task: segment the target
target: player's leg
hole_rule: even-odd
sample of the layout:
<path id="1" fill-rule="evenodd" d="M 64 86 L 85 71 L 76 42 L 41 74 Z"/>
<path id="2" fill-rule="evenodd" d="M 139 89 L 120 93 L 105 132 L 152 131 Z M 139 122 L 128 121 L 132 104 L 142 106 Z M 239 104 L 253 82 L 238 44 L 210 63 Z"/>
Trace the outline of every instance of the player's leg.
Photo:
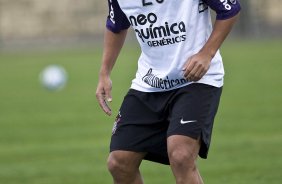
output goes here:
<path id="1" fill-rule="evenodd" d="M 163 122 L 163 108 L 158 101 L 163 101 L 163 95 L 159 95 L 154 93 L 146 93 L 130 90 L 125 97 L 113 127 L 110 148 L 110 154 L 108 160 L 108 167 L 113 177 L 115 184 L 142 184 L 142 179 L 139 170 L 139 166 L 142 160 L 145 159 L 162 163 L 168 163 L 166 140 L 166 135 L 168 123 L 167 121 Z M 166 99 L 170 99 L 168 95 Z M 161 108 L 159 110 L 155 107 Z"/>
<path id="2" fill-rule="evenodd" d="M 186 136 L 178 135 L 174 135 L 169 137 L 168 138 L 168 151 L 171 167 L 176 180 L 176 184 L 203 184 L 203 181 L 198 171 L 196 163 L 200 147 L 199 139 L 197 140 Z"/>
<path id="3" fill-rule="evenodd" d="M 215 87 L 202 84 L 192 84 L 178 90 L 170 109 L 170 115 L 169 117 L 170 123 L 167 134 L 168 153 L 172 170 L 178 184 L 202 184 L 203 182 L 197 168 L 196 162 L 199 154 L 203 158 L 207 157 L 208 150 L 212 132 L 213 122 L 218 106 L 221 93 L 221 89 Z"/>
<path id="4" fill-rule="evenodd" d="M 143 183 L 141 175 L 139 169 L 140 164 L 145 155 L 145 153 L 141 153 L 126 151 L 115 151 L 111 152 L 108 158 L 108 168 L 113 178 L 114 182 L 114 184 L 141 184 Z"/>

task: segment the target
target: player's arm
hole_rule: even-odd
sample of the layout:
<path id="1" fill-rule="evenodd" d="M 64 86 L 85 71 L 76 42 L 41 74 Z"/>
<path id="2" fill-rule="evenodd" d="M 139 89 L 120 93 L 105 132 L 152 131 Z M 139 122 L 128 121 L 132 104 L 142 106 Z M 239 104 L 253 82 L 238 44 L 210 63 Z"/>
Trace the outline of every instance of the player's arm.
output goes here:
<path id="1" fill-rule="evenodd" d="M 205 75 L 209 68 L 212 59 L 220 47 L 231 30 L 239 15 L 240 7 L 239 1 L 235 0 L 204 0 L 209 6 L 211 8 L 217 13 L 217 15 L 213 30 L 208 40 L 201 50 L 195 55 L 188 59 L 188 60 L 184 66 L 184 77 L 190 81 L 197 81 L 201 79 Z"/>
<path id="2" fill-rule="evenodd" d="M 98 101 L 100 106 L 106 114 L 111 115 L 111 110 L 107 103 L 112 101 L 111 93 L 112 83 L 110 78 L 110 74 L 116 61 L 120 51 L 122 47 L 126 36 L 127 30 L 123 30 L 119 33 L 114 33 L 106 29 L 105 33 L 103 54 L 102 63 L 99 74 L 99 80 L 98 85 L 96 91 L 96 97 Z"/>
<path id="3" fill-rule="evenodd" d="M 121 10 L 116 0 L 108 0 L 109 6 L 109 15 L 107 19 L 107 28 L 105 32 L 103 53 L 102 62 L 99 74 L 99 80 L 98 85 L 96 91 L 96 97 L 98 101 L 100 106 L 106 114 L 111 115 L 111 110 L 107 102 L 112 101 L 111 93 L 112 83 L 110 77 L 111 72 L 117 59 L 121 49 L 123 45 L 127 34 L 127 30 L 129 26 L 129 23 L 123 12 Z"/>

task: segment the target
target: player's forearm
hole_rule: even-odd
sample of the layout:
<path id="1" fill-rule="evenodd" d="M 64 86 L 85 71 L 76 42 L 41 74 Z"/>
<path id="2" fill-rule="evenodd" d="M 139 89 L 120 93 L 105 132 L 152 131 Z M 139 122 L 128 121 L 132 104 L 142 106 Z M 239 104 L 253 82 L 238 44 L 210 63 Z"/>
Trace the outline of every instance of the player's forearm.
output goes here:
<path id="1" fill-rule="evenodd" d="M 103 75 L 110 75 L 111 72 L 117 59 L 121 49 L 123 45 L 127 34 L 127 30 L 122 30 L 122 31 L 118 33 L 114 33 L 108 30 L 105 31 L 104 44 L 104 48 L 103 52 L 102 63 L 100 71 L 100 76 Z"/>
<path id="2" fill-rule="evenodd" d="M 204 46 L 201 50 L 203 52 L 204 52 L 209 55 L 213 58 L 217 51 L 220 47 L 230 32 L 239 15 L 238 13 L 237 15 L 231 18 L 224 20 L 216 20 L 214 26 L 213 30 L 208 40 Z"/>

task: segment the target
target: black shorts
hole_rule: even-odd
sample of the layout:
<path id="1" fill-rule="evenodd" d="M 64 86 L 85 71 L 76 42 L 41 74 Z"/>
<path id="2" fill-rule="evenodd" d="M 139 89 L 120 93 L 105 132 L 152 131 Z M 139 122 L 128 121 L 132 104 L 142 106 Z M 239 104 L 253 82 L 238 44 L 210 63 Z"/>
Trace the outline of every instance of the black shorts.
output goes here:
<path id="1" fill-rule="evenodd" d="M 199 156 L 203 158 L 207 158 L 208 151 L 210 144 L 214 118 L 218 109 L 222 88 L 218 88 L 208 85 L 195 83 L 178 89 L 164 92 L 151 92 L 153 93 L 142 92 L 131 89 L 125 97 L 113 127 L 111 142 L 110 147 L 110 151 L 121 150 L 147 153 L 144 159 L 165 164 L 169 164 L 169 161 L 167 151 L 167 137 L 174 135 L 182 135 L 190 137 L 194 139 L 201 138 L 201 145 L 199 153 Z"/>

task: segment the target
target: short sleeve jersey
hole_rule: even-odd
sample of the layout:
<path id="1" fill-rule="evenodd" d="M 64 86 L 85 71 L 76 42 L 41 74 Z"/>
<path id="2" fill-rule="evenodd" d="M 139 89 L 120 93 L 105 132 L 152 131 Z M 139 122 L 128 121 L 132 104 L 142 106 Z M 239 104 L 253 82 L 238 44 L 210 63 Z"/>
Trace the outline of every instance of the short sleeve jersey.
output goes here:
<path id="1" fill-rule="evenodd" d="M 138 61 L 138 68 L 135 79 L 132 82 L 131 88 L 139 91 L 148 92 L 153 92 L 166 91 L 182 87 L 193 83 L 185 79 L 183 75 L 183 67 L 188 58 L 200 51 L 208 39 L 212 31 L 212 25 L 210 13 L 210 8 L 214 10 L 217 14 L 216 19 L 221 20 L 227 19 L 233 17 L 239 12 L 241 8 L 238 0 L 133 0 L 108 0 L 109 8 L 109 13 L 106 25 L 110 31 L 117 33 L 124 29 L 133 28 L 142 51 Z M 206 74 L 196 83 L 203 83 L 217 87 L 221 87 L 223 83 L 224 70 L 221 56 L 218 50 L 211 62 L 210 67 Z"/>

